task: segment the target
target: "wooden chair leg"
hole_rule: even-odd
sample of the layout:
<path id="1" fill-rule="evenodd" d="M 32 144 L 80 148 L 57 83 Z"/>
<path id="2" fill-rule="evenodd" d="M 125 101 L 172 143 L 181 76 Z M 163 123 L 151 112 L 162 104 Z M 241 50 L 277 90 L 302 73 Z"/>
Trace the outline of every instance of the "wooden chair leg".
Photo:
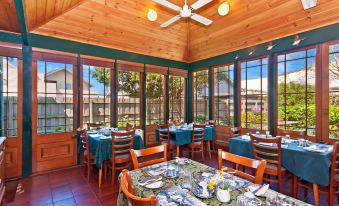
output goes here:
<path id="1" fill-rule="evenodd" d="M 107 177 L 107 163 L 105 160 L 103 164 L 104 170 L 104 176 L 103 174 L 105 180 Z"/>
<path id="2" fill-rule="evenodd" d="M 115 183 L 115 169 L 114 164 L 112 164 L 111 177 L 111 185 L 114 185 Z"/>
<path id="3" fill-rule="evenodd" d="M 202 158 L 203 163 L 205 160 L 204 147 L 204 146 L 203 144 L 201 148 Z"/>
<path id="4" fill-rule="evenodd" d="M 297 194 L 298 190 L 297 183 L 298 179 L 297 176 L 293 175 L 293 183 L 292 196 L 293 198 L 297 198 Z"/>
<path id="5" fill-rule="evenodd" d="M 282 176 L 280 175 L 278 175 L 278 192 L 281 193 L 282 191 Z"/>
<path id="6" fill-rule="evenodd" d="M 315 206 L 319 206 L 319 194 L 318 185 L 317 184 L 313 184 L 313 188 L 314 198 Z"/>
<path id="7" fill-rule="evenodd" d="M 330 185 L 329 187 L 328 200 L 328 204 L 329 206 L 333 206 L 334 204 L 334 186 Z"/>
<path id="8" fill-rule="evenodd" d="M 207 144 L 209 156 L 210 160 L 211 158 L 211 148 L 210 141 L 208 141 Z"/>
<path id="9" fill-rule="evenodd" d="M 88 183 L 90 180 L 90 175 L 91 165 L 88 161 L 87 164 L 87 177 Z"/>
<path id="10" fill-rule="evenodd" d="M 176 146 L 176 156 L 179 157 L 180 157 L 180 150 L 179 146 Z"/>
<path id="11" fill-rule="evenodd" d="M 194 159 L 194 150 L 192 146 L 191 153 L 191 157 L 193 161 Z"/>
<path id="12" fill-rule="evenodd" d="M 101 188 L 102 178 L 102 166 L 99 170 L 99 182 L 98 180 L 99 184 L 98 182 L 98 187 Z"/>

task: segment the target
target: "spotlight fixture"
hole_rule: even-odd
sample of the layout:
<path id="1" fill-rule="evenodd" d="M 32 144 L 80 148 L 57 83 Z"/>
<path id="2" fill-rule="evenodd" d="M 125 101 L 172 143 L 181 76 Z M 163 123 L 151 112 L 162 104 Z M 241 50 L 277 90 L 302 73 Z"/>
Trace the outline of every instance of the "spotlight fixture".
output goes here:
<path id="1" fill-rule="evenodd" d="M 239 55 L 238 54 L 233 58 L 236 60 L 240 59 L 239 58 Z"/>
<path id="2" fill-rule="evenodd" d="M 252 49 L 249 53 L 250 56 L 254 54 L 255 50 L 256 49 Z"/>
<path id="3" fill-rule="evenodd" d="M 268 52 L 269 51 L 273 49 L 273 47 L 277 46 L 275 45 L 277 44 L 273 44 L 272 42 L 270 42 L 267 47 Z"/>
<path id="4" fill-rule="evenodd" d="M 155 21 L 157 18 L 157 12 L 155 10 L 151 9 L 149 9 L 147 15 L 148 20 L 151 21 Z"/>
<path id="5" fill-rule="evenodd" d="M 305 40 L 307 38 L 300 38 L 299 35 L 295 35 L 295 37 L 292 43 L 292 45 L 297 46 L 301 43 L 301 41 Z"/>
<path id="6" fill-rule="evenodd" d="M 220 16 L 224 16 L 228 14 L 230 9 L 229 3 L 227 1 L 223 2 L 223 3 L 219 5 L 218 10 L 218 12 Z"/>

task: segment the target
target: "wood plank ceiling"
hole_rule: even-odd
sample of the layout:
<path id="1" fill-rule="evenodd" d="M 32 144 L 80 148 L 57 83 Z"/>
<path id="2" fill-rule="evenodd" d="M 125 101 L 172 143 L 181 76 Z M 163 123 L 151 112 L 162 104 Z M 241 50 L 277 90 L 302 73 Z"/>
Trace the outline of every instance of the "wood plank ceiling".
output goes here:
<path id="1" fill-rule="evenodd" d="M 229 15 L 222 17 L 217 14 L 217 9 L 222 0 L 215 0 L 198 11 L 198 13 L 213 20 L 213 24 L 207 28 L 193 21 L 181 20 L 165 29 L 160 28 L 160 24 L 174 16 L 176 12 L 155 4 L 150 0 L 28 0 L 24 0 L 25 5 L 26 19 L 30 32 L 45 35 L 118 49 L 122 50 L 180 61 L 191 62 L 252 46 L 305 31 L 339 22 L 339 0 L 318 0 L 318 6 L 307 11 L 303 10 L 300 0 L 228 0 L 231 6 L 231 11 Z M 15 13 L 14 0 L 0 0 L 0 30 L 19 32 L 19 27 Z M 156 22 L 149 22 L 145 16 L 149 8 L 154 8 L 158 13 L 158 18 Z M 182 5 L 184 0 L 169 0 L 178 5 Z M 189 0 L 190 5 L 197 0 Z"/>

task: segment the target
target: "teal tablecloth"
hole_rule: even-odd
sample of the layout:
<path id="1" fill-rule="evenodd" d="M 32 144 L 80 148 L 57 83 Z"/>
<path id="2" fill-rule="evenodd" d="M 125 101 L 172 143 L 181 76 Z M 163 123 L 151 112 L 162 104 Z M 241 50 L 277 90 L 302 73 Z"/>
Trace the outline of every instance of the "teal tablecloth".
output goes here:
<path id="1" fill-rule="evenodd" d="M 90 153 L 94 155 L 94 161 L 97 167 L 101 167 L 104 160 L 109 160 L 112 156 L 112 140 L 111 138 L 107 139 L 100 139 L 100 137 L 89 134 L 89 145 Z M 133 149 L 142 149 L 144 148 L 144 144 L 141 136 L 136 134 L 135 134 L 134 138 Z"/>
<path id="2" fill-rule="evenodd" d="M 190 144 L 192 141 L 192 129 L 170 129 L 170 131 L 171 139 L 175 140 L 175 142 L 177 146 L 181 146 L 186 144 Z M 212 127 L 208 127 L 206 128 L 205 129 L 204 140 L 213 140 L 215 135 L 215 129 Z M 159 138 L 158 129 L 156 129 L 156 140 L 159 141 Z"/>
<path id="3" fill-rule="evenodd" d="M 315 183 L 320 185 L 327 186 L 329 183 L 329 173 L 331 162 L 331 151 L 323 153 L 310 152 L 306 151 L 302 148 L 298 147 L 298 143 L 290 143 L 287 148 L 281 148 L 281 156 L 282 166 L 290 172 L 295 175 L 311 183 Z M 231 153 L 250 158 L 254 158 L 253 150 L 250 141 L 251 140 L 243 139 L 241 137 L 237 137 L 229 140 L 229 150 Z"/>

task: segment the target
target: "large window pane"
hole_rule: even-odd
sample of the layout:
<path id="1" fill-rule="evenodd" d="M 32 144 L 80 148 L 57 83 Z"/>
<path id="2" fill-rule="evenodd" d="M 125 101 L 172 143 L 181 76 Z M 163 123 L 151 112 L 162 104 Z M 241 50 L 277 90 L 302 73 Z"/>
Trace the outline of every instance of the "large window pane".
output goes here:
<path id="1" fill-rule="evenodd" d="M 0 67 L 1 77 L 0 90 L 1 94 L 0 96 L 2 104 L 1 107 L 2 114 L 1 119 L 0 135 L 3 136 L 9 137 L 13 136 L 17 136 L 17 124 L 18 118 L 17 109 L 18 103 L 17 105 L 18 95 L 18 59 L 9 57 L 0 56 Z"/>
<path id="2" fill-rule="evenodd" d="M 234 68 L 233 63 L 232 65 L 222 66 L 214 68 L 214 112 L 215 110 L 214 117 L 215 121 L 216 119 L 216 124 L 219 125 L 233 126 L 234 122 L 234 107 L 233 100 L 234 94 L 233 96 L 234 82 Z"/>
<path id="3" fill-rule="evenodd" d="M 202 71 L 194 72 L 193 77 L 193 91 L 194 99 L 193 97 L 194 111 L 194 122 L 204 122 L 209 119 L 209 108 L 208 104 L 209 100 L 209 96 L 208 75 L 208 70 L 204 70 Z"/>
<path id="4" fill-rule="evenodd" d="M 136 126 L 140 126 L 140 72 L 124 71 L 119 71 L 118 74 L 118 127 L 125 127 L 127 123 L 132 124 Z"/>
<path id="5" fill-rule="evenodd" d="M 162 124 L 166 121 L 164 121 L 164 116 L 165 112 L 164 109 L 165 105 L 164 100 L 164 88 L 165 82 L 164 75 L 159 74 L 147 73 L 146 76 L 146 125 L 151 125 Z"/>
<path id="6" fill-rule="evenodd" d="M 278 56 L 278 128 L 294 131 L 307 131 L 307 135 L 311 136 L 315 136 L 315 126 L 316 122 L 315 111 L 315 67 L 316 59 L 315 61 L 316 49 L 306 49 L 301 51 L 282 54 Z"/>
<path id="7" fill-rule="evenodd" d="M 110 124 L 110 94 L 111 96 L 110 87 L 110 68 L 99 67 L 86 65 L 83 65 L 83 126 L 85 129 L 87 123 L 104 123 L 108 125 Z"/>
<path id="8" fill-rule="evenodd" d="M 172 120 L 180 121 L 184 121 L 185 113 L 185 79 L 184 77 L 174 76 L 170 76 L 169 79 L 169 118 Z"/>
<path id="9" fill-rule="evenodd" d="M 38 74 L 37 72 L 38 104 L 38 134 L 56 133 L 63 132 L 71 132 L 73 129 L 73 65 L 69 64 L 57 63 L 42 61 L 38 61 L 37 66 Z"/>
<path id="10" fill-rule="evenodd" d="M 268 92 L 268 71 L 267 58 L 261 58 L 249 61 L 245 61 L 241 63 L 241 80 L 240 84 L 241 88 L 241 95 L 240 99 L 241 103 L 241 119 L 242 127 L 251 129 L 262 130 L 267 130 L 268 128 L 267 120 L 268 100 L 267 96 Z"/>
<path id="11" fill-rule="evenodd" d="M 332 138 L 339 138 L 339 44 L 335 44 L 330 46 L 329 49 L 330 54 L 329 55 L 329 137 Z"/>

